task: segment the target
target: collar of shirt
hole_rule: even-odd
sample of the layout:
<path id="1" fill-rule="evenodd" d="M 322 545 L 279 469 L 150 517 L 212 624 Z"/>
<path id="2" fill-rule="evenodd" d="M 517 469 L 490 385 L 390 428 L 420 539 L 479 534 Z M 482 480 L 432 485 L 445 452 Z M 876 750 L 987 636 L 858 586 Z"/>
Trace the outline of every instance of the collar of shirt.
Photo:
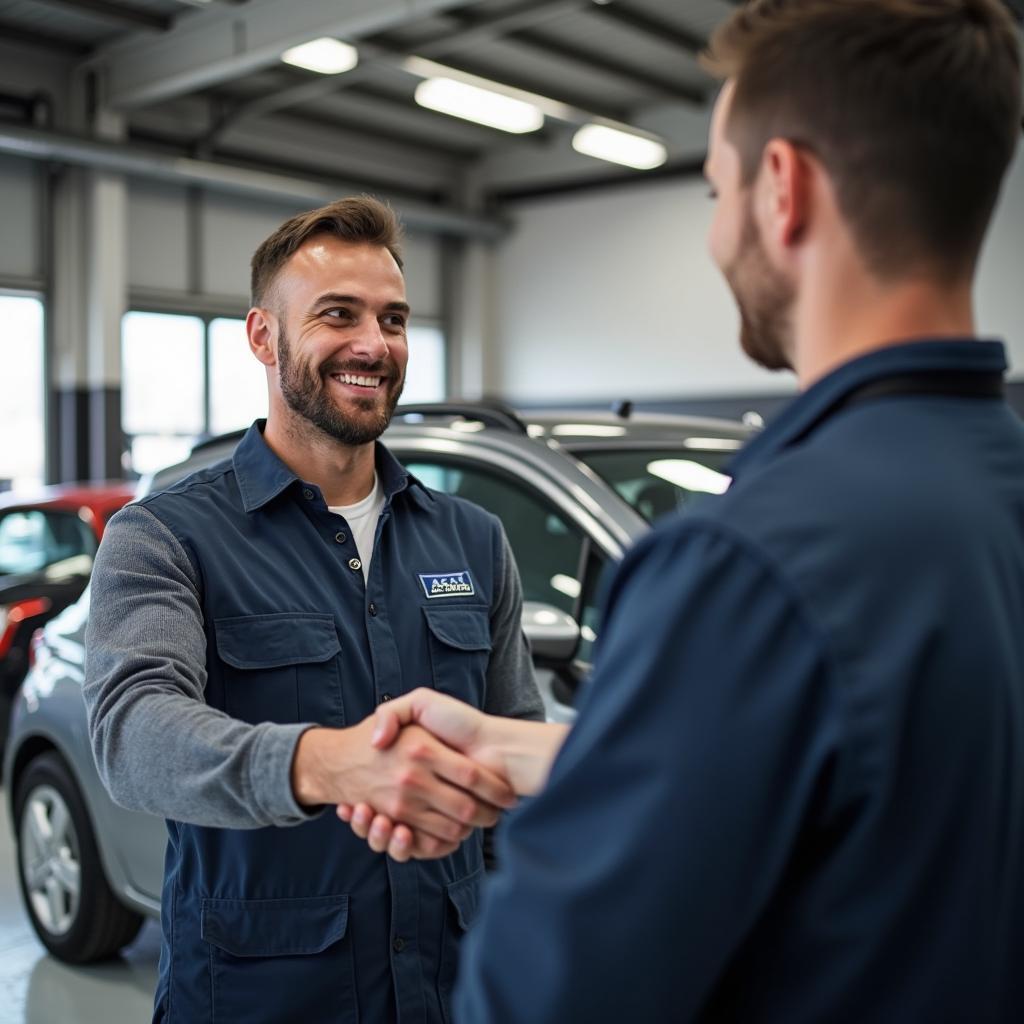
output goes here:
<path id="1" fill-rule="evenodd" d="M 311 489 L 322 499 L 319 486 L 303 481 L 269 448 L 263 437 L 265 419 L 258 419 L 249 427 L 231 458 L 245 511 L 250 513 L 261 508 L 295 484 Z M 375 461 L 377 473 L 385 496 L 385 508 L 389 507 L 393 496 L 405 492 L 418 506 L 427 507 L 433 500 L 427 488 L 412 474 L 408 472 L 383 444 L 377 442 L 375 446 Z"/>
<path id="2" fill-rule="evenodd" d="M 1007 366 L 1004 344 L 994 340 L 929 340 L 923 339 L 882 348 L 847 362 L 817 382 L 797 397 L 735 456 L 723 471 L 735 477 L 772 458 L 792 442 L 806 433 L 832 406 L 846 395 L 870 382 L 890 376 L 942 370 L 1004 374 Z"/>

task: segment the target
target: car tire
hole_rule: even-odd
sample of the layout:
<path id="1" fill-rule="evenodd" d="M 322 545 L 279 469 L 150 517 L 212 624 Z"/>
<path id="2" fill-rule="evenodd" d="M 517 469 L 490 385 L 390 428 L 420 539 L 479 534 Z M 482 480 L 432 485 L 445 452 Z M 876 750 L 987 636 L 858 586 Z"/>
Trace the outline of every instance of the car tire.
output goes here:
<path id="1" fill-rule="evenodd" d="M 94 962 L 114 955 L 137 936 L 144 918 L 118 901 L 112 892 L 103 871 L 90 819 L 80 792 L 64 761 L 53 751 L 33 758 L 18 781 L 14 801 L 19 881 L 24 905 L 39 940 L 56 958 L 75 965 Z"/>

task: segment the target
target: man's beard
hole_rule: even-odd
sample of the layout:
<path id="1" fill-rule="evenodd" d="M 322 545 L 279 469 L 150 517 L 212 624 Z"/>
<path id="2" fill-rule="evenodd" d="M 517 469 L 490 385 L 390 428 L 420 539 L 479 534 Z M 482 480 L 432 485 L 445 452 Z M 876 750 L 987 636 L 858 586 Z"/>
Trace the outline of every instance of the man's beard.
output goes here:
<path id="1" fill-rule="evenodd" d="M 360 446 L 377 439 L 388 426 L 403 389 L 404 382 L 393 365 L 381 360 L 370 364 L 352 361 L 326 364 L 318 373 L 312 366 L 293 363 L 289 340 L 282 329 L 279 337 L 278 354 L 280 387 L 283 398 L 290 408 L 327 435 L 348 446 Z M 387 389 L 382 408 L 376 393 L 352 399 L 361 414 L 347 417 L 335 403 L 330 393 L 327 377 L 343 372 L 384 375 L 378 389 Z"/>
<path id="2" fill-rule="evenodd" d="M 770 263 L 749 203 L 745 213 L 738 254 L 731 268 L 724 273 L 735 298 L 741 317 L 740 343 L 745 353 L 754 361 L 769 370 L 792 369 L 791 347 L 792 331 L 791 316 L 795 292 L 789 281 Z"/>

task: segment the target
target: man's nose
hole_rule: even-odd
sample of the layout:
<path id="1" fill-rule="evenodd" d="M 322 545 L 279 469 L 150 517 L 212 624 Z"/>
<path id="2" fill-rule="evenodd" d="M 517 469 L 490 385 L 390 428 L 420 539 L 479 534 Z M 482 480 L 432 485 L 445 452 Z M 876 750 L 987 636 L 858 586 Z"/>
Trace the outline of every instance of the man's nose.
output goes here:
<path id="1" fill-rule="evenodd" d="M 386 337 L 378 320 L 374 317 L 367 317 L 360 323 L 359 328 L 350 342 L 350 353 L 364 357 L 370 361 L 375 361 L 385 359 L 389 351 Z"/>

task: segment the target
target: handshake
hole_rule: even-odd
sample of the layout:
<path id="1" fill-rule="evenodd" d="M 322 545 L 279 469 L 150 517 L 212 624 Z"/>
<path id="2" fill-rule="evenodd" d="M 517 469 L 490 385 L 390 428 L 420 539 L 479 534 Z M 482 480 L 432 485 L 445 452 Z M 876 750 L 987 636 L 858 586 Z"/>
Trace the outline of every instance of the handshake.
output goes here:
<path id="1" fill-rule="evenodd" d="M 474 828 L 495 825 L 502 810 L 515 806 L 517 796 L 533 794 L 543 787 L 552 763 L 567 733 L 567 726 L 497 717 L 430 689 L 423 688 L 383 705 L 360 724 L 346 729 L 312 728 L 300 737 L 292 767 L 292 788 L 300 805 L 336 804 L 338 816 L 374 849 L 399 861 L 443 857 L 454 851 Z"/>

